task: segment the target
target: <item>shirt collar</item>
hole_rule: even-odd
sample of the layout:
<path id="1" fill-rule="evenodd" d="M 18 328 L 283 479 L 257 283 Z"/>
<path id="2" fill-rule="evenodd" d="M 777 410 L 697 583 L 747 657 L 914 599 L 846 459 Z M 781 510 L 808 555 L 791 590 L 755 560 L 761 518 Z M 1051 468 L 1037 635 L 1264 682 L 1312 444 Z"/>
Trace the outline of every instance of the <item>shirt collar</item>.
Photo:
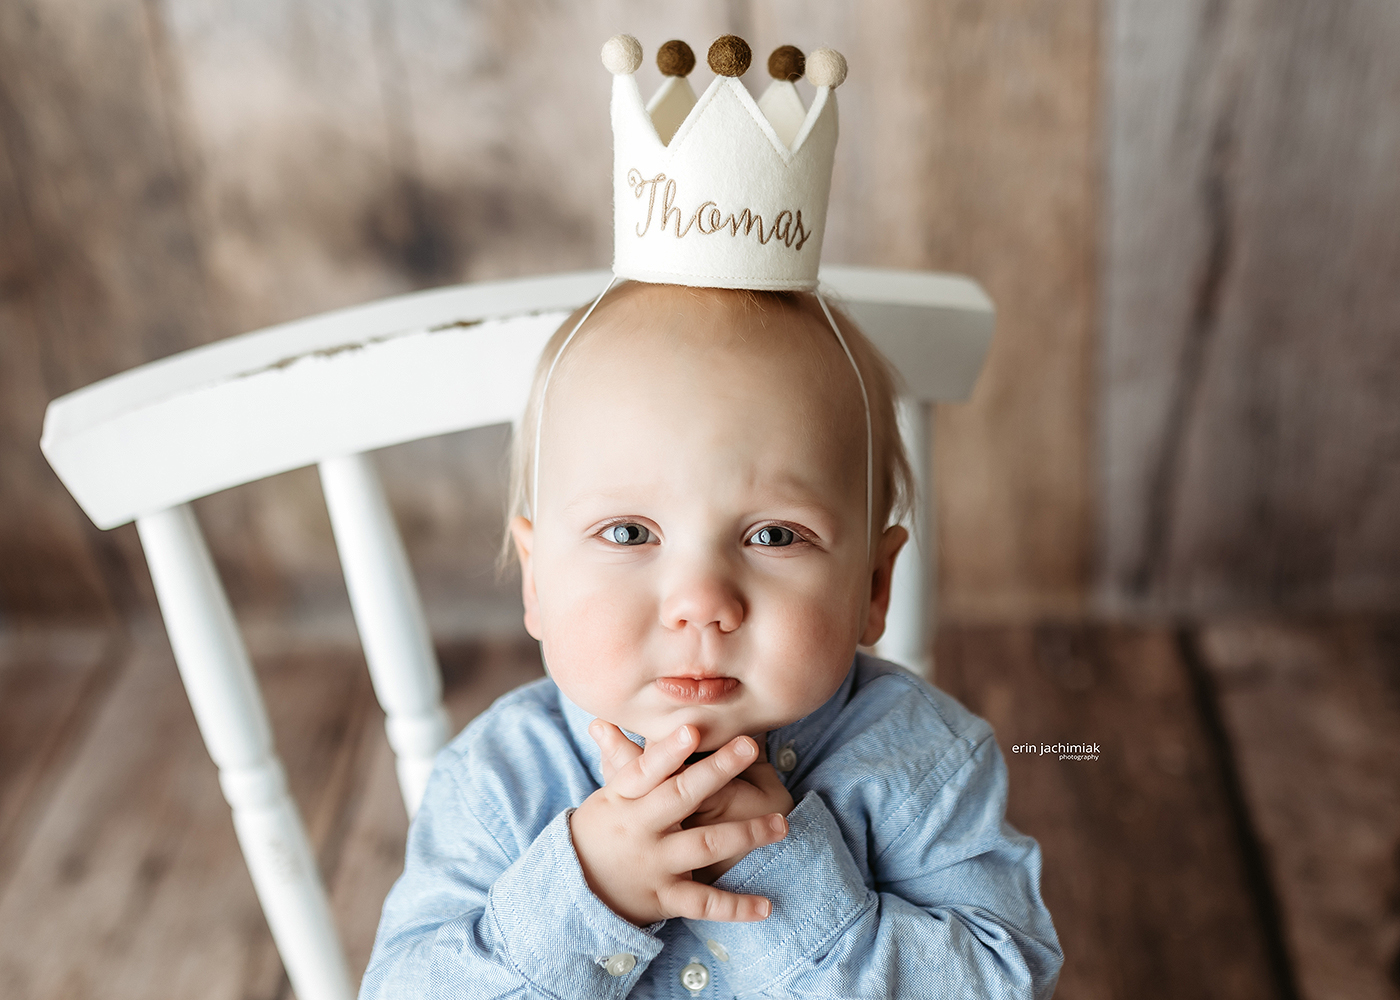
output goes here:
<path id="1" fill-rule="evenodd" d="M 779 755 L 784 747 L 790 746 L 796 756 L 796 766 L 788 772 L 777 770 L 786 787 L 791 788 L 799 777 L 807 773 L 818 749 L 832 730 L 838 717 L 851 698 L 856 676 L 857 655 L 840 687 L 825 703 L 808 715 L 788 725 L 769 732 L 766 749 L 768 761 L 777 767 Z"/>
<path id="2" fill-rule="evenodd" d="M 841 685 L 828 701 L 808 715 L 788 725 L 769 732 L 766 749 L 768 761 L 775 764 L 782 749 L 789 745 L 796 755 L 797 765 L 790 773 L 778 772 L 789 787 L 796 776 L 807 771 L 806 765 L 836 719 L 850 699 L 854 684 L 856 670 L 854 661 Z M 599 786 L 603 784 L 600 749 L 587 730 L 596 717 L 575 704 L 560 690 L 559 699 L 565 721 L 580 757 Z M 641 736 L 623 731 L 639 747 L 646 743 Z"/>

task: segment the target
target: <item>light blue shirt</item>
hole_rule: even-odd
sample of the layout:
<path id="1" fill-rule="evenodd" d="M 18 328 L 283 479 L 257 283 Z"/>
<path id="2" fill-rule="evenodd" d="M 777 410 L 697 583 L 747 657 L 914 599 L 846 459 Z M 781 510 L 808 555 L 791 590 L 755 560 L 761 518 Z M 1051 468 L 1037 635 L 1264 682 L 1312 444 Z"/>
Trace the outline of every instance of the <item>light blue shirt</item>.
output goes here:
<path id="1" fill-rule="evenodd" d="M 812 714 L 767 736 L 768 760 L 793 767 L 781 776 L 796 802 L 786 839 L 751 852 L 714 884 L 725 890 L 766 896 L 774 906 L 768 919 L 751 924 L 674 919 L 640 929 L 614 913 L 589 890 L 572 845 L 567 815 L 602 784 L 599 749 L 586 731 L 593 717 L 568 701 L 547 678 L 503 696 L 442 751 L 409 836 L 404 873 L 387 897 L 361 998 L 680 998 L 775 997 L 791 998 L 1050 997 L 1063 956 L 1039 890 L 1040 848 L 1004 822 L 1007 770 L 988 724 L 924 681 L 891 664 L 859 654 L 837 694 Z"/>

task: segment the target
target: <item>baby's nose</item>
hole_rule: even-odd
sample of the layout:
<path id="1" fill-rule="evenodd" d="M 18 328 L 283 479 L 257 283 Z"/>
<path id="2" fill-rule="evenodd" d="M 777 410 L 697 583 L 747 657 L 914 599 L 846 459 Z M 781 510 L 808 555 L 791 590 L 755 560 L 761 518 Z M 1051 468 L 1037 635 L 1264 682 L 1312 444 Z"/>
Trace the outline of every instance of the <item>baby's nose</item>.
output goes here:
<path id="1" fill-rule="evenodd" d="M 692 571 L 673 580 L 661 602 L 661 615 L 664 626 L 677 630 L 692 626 L 700 628 L 717 625 L 721 633 L 732 632 L 740 626 L 744 616 L 744 603 L 736 588 L 721 575 L 710 571 Z"/>

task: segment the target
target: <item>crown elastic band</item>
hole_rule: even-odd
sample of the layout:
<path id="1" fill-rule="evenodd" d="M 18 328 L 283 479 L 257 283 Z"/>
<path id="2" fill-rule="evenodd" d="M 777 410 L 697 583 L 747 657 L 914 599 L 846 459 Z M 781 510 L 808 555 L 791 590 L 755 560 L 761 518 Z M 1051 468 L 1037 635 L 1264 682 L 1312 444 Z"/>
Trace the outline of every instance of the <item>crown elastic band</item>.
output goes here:
<path id="1" fill-rule="evenodd" d="M 551 362 L 541 389 L 540 400 L 536 420 L 531 483 L 531 495 L 529 517 L 536 518 L 538 509 L 538 488 L 541 442 L 541 436 L 548 388 L 555 369 L 565 350 L 605 295 L 619 280 L 615 274 L 607 285 L 592 302 L 564 340 Z"/>
<path id="2" fill-rule="evenodd" d="M 856 376 L 862 396 L 866 435 L 866 467 L 865 498 L 866 520 L 867 559 L 873 547 L 873 433 L 868 394 L 862 374 L 824 297 L 818 288 L 815 294 L 825 316 Z"/>

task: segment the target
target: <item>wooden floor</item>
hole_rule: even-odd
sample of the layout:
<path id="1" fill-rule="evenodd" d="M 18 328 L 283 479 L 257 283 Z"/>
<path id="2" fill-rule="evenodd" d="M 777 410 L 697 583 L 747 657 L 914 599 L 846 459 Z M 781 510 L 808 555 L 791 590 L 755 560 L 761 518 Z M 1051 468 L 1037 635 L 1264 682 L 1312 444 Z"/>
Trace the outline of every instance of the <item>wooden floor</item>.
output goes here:
<path id="1" fill-rule="evenodd" d="M 1011 774 L 1011 822 L 1040 839 L 1044 852 L 1044 891 L 1067 955 L 1058 996 L 1066 998 L 1397 998 L 1400 988 L 1400 621 L 1348 620 L 1305 623 L 1224 623 L 1181 629 L 1094 624 L 944 628 L 936 650 L 940 683 L 995 725 Z M 0 637 L 0 996 L 7 1000 L 217 998 L 268 1000 L 291 995 L 238 853 L 229 817 L 163 639 L 66 632 Z M 353 965 L 364 968 L 382 898 L 400 867 L 406 826 L 381 721 L 358 651 L 349 645 L 283 637 L 252 641 L 292 788 L 313 834 Z M 540 674 L 538 656 L 529 641 L 497 640 L 441 648 L 451 711 L 459 726 L 506 690 Z M 1098 760 L 1071 761 L 1011 748 L 1028 744 L 1097 743 Z"/>

